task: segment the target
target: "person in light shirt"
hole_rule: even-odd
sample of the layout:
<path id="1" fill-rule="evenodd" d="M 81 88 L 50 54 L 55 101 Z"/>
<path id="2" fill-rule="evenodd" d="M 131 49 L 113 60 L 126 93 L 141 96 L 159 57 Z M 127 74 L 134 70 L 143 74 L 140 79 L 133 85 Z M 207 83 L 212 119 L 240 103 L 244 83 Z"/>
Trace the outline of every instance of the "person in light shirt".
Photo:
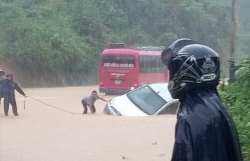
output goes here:
<path id="1" fill-rule="evenodd" d="M 87 114 L 88 112 L 88 105 L 92 114 L 94 114 L 96 111 L 95 104 L 94 106 L 95 101 L 99 99 L 104 101 L 107 102 L 106 100 L 98 96 L 96 91 L 94 91 L 96 90 L 92 91 L 91 95 L 88 96 L 83 98 L 82 100 L 82 104 L 84 108 L 83 114 Z"/>

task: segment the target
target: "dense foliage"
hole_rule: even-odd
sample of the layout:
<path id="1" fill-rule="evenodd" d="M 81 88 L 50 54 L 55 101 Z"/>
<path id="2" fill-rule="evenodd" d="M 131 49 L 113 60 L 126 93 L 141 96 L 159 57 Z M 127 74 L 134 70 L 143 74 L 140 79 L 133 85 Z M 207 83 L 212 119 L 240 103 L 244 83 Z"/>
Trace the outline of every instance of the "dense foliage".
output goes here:
<path id="1" fill-rule="evenodd" d="M 154 1 L 146 0 L 57 0 L 0 0 L 0 63 L 8 62 L 8 65 L 13 67 L 16 74 L 23 86 L 74 85 L 83 85 L 91 82 L 96 84 L 97 76 L 98 58 L 101 51 L 111 42 L 123 42 L 130 45 L 134 45 L 167 46 L 174 40 L 181 37 L 188 37 L 199 41 L 202 43 L 212 47 L 220 53 L 222 61 L 224 74 L 227 74 L 227 61 L 229 53 L 230 31 L 230 2 L 227 0 L 161 0 Z M 244 45 L 245 39 L 241 39 L 242 44 L 238 48 L 242 54 L 247 50 L 248 46 Z M 246 0 L 241 0 L 245 7 L 250 5 Z M 241 30 L 247 29 L 240 25 Z"/>
<path id="2" fill-rule="evenodd" d="M 238 130 L 239 135 L 242 148 L 242 152 L 244 157 L 244 161 L 249 161 L 250 159 L 250 106 L 250 58 L 246 60 L 239 66 L 239 68 L 236 72 L 236 76 L 237 80 L 236 83 L 225 86 L 226 85 L 222 85 L 220 94 L 222 97 L 231 114 L 232 115 Z"/>

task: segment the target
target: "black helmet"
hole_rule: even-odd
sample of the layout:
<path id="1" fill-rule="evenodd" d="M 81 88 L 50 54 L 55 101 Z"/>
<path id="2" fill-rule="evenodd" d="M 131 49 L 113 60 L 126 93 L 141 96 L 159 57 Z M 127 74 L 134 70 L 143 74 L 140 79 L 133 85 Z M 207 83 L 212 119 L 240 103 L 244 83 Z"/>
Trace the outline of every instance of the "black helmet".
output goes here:
<path id="1" fill-rule="evenodd" d="M 168 67 L 170 74 L 170 81 L 168 87 L 171 94 L 173 98 L 181 98 L 184 92 L 195 88 L 206 87 L 211 88 L 215 87 L 219 84 L 220 72 L 220 62 L 218 53 L 212 49 L 204 45 L 196 44 L 190 44 L 183 47 L 174 52 L 173 51 L 173 56 L 169 64 L 168 63 Z"/>

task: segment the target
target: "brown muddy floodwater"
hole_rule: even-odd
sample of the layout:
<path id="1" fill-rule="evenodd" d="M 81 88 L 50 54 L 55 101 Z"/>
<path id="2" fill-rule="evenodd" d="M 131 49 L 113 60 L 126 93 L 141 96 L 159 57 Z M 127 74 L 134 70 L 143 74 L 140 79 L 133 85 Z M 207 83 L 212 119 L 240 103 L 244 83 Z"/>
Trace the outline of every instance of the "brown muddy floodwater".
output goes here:
<path id="1" fill-rule="evenodd" d="M 24 98 L 16 92 L 19 116 L 17 117 L 13 116 L 11 106 L 8 117 L 4 116 L 2 104 L 0 108 L 0 161 L 117 161 L 122 160 L 145 161 L 165 161 L 170 160 L 172 152 L 172 148 L 174 140 L 174 129 L 176 120 L 176 116 L 172 115 L 141 117 L 123 117 L 109 116 L 102 114 L 105 103 L 99 99 L 96 103 L 97 113 L 95 114 L 82 115 L 83 108 L 81 104 L 81 99 L 90 94 L 92 90 L 98 90 L 98 86 L 89 86 L 85 87 L 49 88 L 23 89 L 27 95 L 46 103 L 62 109 L 76 113 L 79 115 L 70 114 L 56 109 L 29 98 L 26 98 L 24 111 Z M 108 100 L 115 96 L 105 96 L 101 93 L 100 96 Z"/>

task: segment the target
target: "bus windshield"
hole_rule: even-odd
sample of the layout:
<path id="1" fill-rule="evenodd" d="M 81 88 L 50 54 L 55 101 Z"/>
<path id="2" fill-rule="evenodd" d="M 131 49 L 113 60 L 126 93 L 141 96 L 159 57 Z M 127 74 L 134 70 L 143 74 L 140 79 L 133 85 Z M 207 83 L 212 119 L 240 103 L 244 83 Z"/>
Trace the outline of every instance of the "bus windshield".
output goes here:
<path id="1" fill-rule="evenodd" d="M 111 67 L 128 68 L 135 68 L 135 58 L 134 56 L 126 55 L 105 55 L 104 57 L 103 55 L 102 62 L 102 66 L 105 67 Z"/>

